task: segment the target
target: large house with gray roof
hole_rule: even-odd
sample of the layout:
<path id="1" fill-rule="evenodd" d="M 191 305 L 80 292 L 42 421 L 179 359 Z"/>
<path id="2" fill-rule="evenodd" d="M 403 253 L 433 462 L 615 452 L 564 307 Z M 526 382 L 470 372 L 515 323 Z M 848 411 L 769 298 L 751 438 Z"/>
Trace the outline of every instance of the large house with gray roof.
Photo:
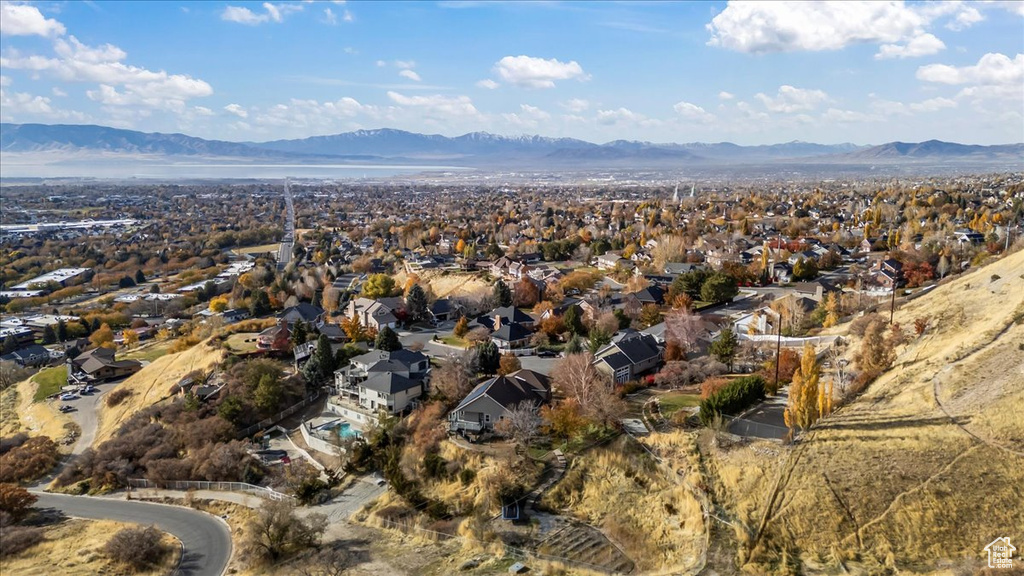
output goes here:
<path id="1" fill-rule="evenodd" d="M 430 363 L 428 357 L 419 352 L 401 349 L 393 351 L 374 350 L 352 358 L 349 365 L 335 372 L 335 391 L 340 401 L 352 403 L 373 414 L 383 411 L 393 415 L 405 411 L 419 398 L 426 393 L 429 381 Z"/>
<path id="2" fill-rule="evenodd" d="M 593 363 L 597 369 L 612 376 L 616 383 L 624 383 L 635 379 L 641 375 L 651 371 L 659 365 L 664 353 L 653 335 L 633 331 L 629 331 L 615 338 L 612 343 L 597 352 Z"/>
<path id="3" fill-rule="evenodd" d="M 551 386 L 547 376 L 530 370 L 523 369 L 509 374 L 489 379 L 476 386 L 456 407 L 449 415 L 449 430 L 454 433 L 480 433 L 493 430 L 494 425 L 504 419 L 512 409 L 525 402 L 538 408 L 551 401 Z"/>

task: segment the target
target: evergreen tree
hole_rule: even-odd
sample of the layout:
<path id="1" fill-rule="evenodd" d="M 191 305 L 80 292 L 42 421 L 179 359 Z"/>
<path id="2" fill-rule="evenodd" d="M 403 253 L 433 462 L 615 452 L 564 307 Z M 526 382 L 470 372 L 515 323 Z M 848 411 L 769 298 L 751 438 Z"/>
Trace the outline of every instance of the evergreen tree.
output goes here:
<path id="1" fill-rule="evenodd" d="M 384 326 L 378 333 L 375 340 L 375 346 L 378 350 L 385 351 L 393 351 L 402 349 L 402 345 L 396 332 L 387 326 Z"/>
<path id="2" fill-rule="evenodd" d="M 57 326 L 57 338 L 59 342 L 65 342 L 68 338 L 68 333 L 67 326 L 64 320 L 59 320 Z"/>
<path id="3" fill-rule="evenodd" d="M 568 308 L 563 317 L 563 321 L 566 329 L 572 336 L 582 335 L 584 331 L 580 310 L 577 305 L 573 305 Z"/>
<path id="4" fill-rule="evenodd" d="M 570 338 L 567 343 L 564 350 L 566 355 L 582 353 L 583 351 L 582 339 L 578 335 L 574 334 Z"/>
<path id="5" fill-rule="evenodd" d="M 428 305 L 426 293 L 419 284 L 414 284 L 410 289 L 406 299 L 406 307 L 411 321 L 416 322 L 426 320 L 428 316 Z"/>
<path id="6" fill-rule="evenodd" d="M 43 344 L 51 344 L 55 343 L 57 339 L 55 331 L 51 325 L 46 325 L 43 332 Z"/>
<path id="7" fill-rule="evenodd" d="M 90 335 L 100 329 L 101 324 L 98 318 L 94 317 L 90 323 L 89 332 Z"/>
<path id="8" fill-rule="evenodd" d="M 304 343 L 307 341 L 308 329 L 306 323 L 302 320 L 298 320 L 293 326 L 290 340 L 293 347 Z"/>
<path id="9" fill-rule="evenodd" d="M 734 359 L 738 345 L 738 341 L 732 329 L 727 328 L 722 330 L 720 336 L 711 344 L 710 351 L 718 360 L 731 368 L 733 359 Z"/>
<path id="10" fill-rule="evenodd" d="M 337 366 L 336 358 L 332 352 L 331 344 L 326 335 L 320 335 L 316 343 L 316 348 L 313 354 L 304 366 L 302 372 L 304 377 L 309 384 L 314 385 L 321 384 L 330 380 Z"/>
<path id="11" fill-rule="evenodd" d="M 79 322 L 83 327 L 85 336 L 91 335 L 93 328 L 89 321 L 84 318 L 79 318 Z M 97 326 L 98 328 L 98 323 Z"/>
<path id="12" fill-rule="evenodd" d="M 494 342 L 489 340 L 489 341 L 479 344 L 477 348 L 479 368 L 482 373 L 489 374 L 493 374 L 499 369 L 501 357 L 497 347 Z"/>
<path id="13" fill-rule="evenodd" d="M 9 335 L 3 339 L 2 354 L 8 354 L 14 352 L 18 348 L 18 344 L 16 340 L 13 335 Z"/>
<path id="14" fill-rule="evenodd" d="M 700 289 L 700 298 L 706 302 L 717 303 L 728 301 L 738 294 L 738 287 L 735 279 L 721 272 L 716 272 L 709 276 L 703 283 Z"/>
<path id="15" fill-rule="evenodd" d="M 253 295 L 250 304 L 250 313 L 252 317 L 256 318 L 264 316 L 270 313 L 271 309 L 269 297 L 264 290 L 256 290 Z"/>
<path id="16" fill-rule="evenodd" d="M 511 290 L 503 280 L 499 279 L 494 286 L 493 294 L 498 306 L 502 307 L 511 306 L 513 299 Z"/>
<path id="17" fill-rule="evenodd" d="M 140 268 L 135 274 L 135 280 L 136 284 L 141 284 L 146 282 L 147 280 L 142 270 Z"/>

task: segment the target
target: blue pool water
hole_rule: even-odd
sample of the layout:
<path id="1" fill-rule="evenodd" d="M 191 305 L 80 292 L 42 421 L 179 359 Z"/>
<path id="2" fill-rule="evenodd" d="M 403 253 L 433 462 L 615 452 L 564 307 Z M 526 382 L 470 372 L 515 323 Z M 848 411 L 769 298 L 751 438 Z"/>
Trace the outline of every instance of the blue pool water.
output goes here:
<path id="1" fill-rule="evenodd" d="M 338 433 L 342 438 L 353 437 L 357 437 L 361 436 L 360 432 L 352 427 L 348 422 L 339 422 L 335 423 L 330 423 L 322 427 L 323 432 L 330 433 L 336 429 Z"/>

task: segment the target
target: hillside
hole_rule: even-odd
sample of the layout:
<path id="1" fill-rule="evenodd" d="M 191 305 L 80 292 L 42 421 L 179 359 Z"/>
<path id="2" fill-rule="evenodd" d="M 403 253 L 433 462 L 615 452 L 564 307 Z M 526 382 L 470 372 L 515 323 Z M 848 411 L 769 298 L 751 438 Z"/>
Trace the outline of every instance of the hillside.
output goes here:
<path id="1" fill-rule="evenodd" d="M 990 146 L 968 145 L 932 140 L 919 143 L 893 142 L 856 151 L 843 155 L 844 159 L 859 160 L 872 159 L 876 160 L 897 159 L 911 159 L 932 160 L 956 158 L 986 160 L 984 159 L 1019 159 L 1024 153 L 1024 144 L 1015 144 Z"/>
<path id="2" fill-rule="evenodd" d="M 860 397 L 817 426 L 795 446 L 780 466 L 778 488 L 759 539 L 756 525 L 749 526 L 753 562 L 773 568 L 798 556 L 813 572 L 837 569 L 840 561 L 855 573 L 876 573 L 884 567 L 915 572 L 962 567 L 967 570 L 980 567 L 983 546 L 1012 527 L 1024 527 L 1024 508 L 1006 503 L 1024 501 L 1024 425 L 1019 415 L 1024 409 L 1024 322 L 1024 252 L 1019 252 L 934 290 L 897 310 L 895 321 L 906 327 L 922 316 L 930 318 L 929 329 L 900 350 L 895 367 L 883 375 Z"/>
<path id="3" fill-rule="evenodd" d="M 111 408 L 105 404 L 100 408 L 98 429 L 92 445 L 97 446 L 114 434 L 120 424 L 136 412 L 151 405 L 168 396 L 171 387 L 185 375 L 194 370 L 202 370 L 207 371 L 223 360 L 224 352 L 221 348 L 210 348 L 208 339 L 180 353 L 167 354 L 157 359 L 118 385 L 116 390 L 128 390 L 132 393 L 122 402 Z"/>

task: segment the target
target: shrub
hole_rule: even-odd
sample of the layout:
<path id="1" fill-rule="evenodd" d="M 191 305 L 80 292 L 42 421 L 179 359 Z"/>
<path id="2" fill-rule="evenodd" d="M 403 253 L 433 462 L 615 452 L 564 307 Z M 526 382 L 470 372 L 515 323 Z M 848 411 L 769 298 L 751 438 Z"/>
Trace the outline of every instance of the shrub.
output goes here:
<path id="1" fill-rule="evenodd" d="M 130 567 L 135 571 L 141 571 L 159 563 L 168 551 L 162 542 L 163 533 L 152 526 L 135 528 L 125 528 L 115 533 L 105 545 L 104 550 L 111 559 Z"/>
<path id="2" fill-rule="evenodd" d="M 0 513 L 8 514 L 14 522 L 18 522 L 26 516 L 38 498 L 23 488 L 15 484 L 8 483 L 0 484 Z"/>
<path id="3" fill-rule="evenodd" d="M 44 530 L 40 528 L 17 526 L 7 526 L 0 529 L 0 558 L 4 558 L 17 555 L 43 541 Z"/>
<path id="4" fill-rule="evenodd" d="M 28 482 L 41 477 L 51 470 L 58 462 L 60 458 L 57 445 L 48 437 L 41 436 L 29 438 L 22 443 L 4 451 L 0 457 L 0 482 L 9 483 L 15 483 Z"/>
<path id="5" fill-rule="evenodd" d="M 701 385 L 701 398 L 705 399 L 717 393 L 729 384 L 729 379 L 717 377 L 715 378 L 710 378 L 704 381 Z"/>
<path id="6" fill-rule="evenodd" d="M 113 407 L 119 405 L 126 399 L 133 394 L 132 390 L 125 388 L 119 388 L 110 392 L 105 399 L 105 404 L 109 407 Z"/>
<path id="7" fill-rule="evenodd" d="M 717 416 L 731 413 L 735 414 L 763 399 L 765 395 L 765 383 L 763 378 L 759 376 L 749 376 L 734 380 L 707 398 L 703 399 L 700 404 L 700 420 L 705 426 L 710 425 Z"/>

